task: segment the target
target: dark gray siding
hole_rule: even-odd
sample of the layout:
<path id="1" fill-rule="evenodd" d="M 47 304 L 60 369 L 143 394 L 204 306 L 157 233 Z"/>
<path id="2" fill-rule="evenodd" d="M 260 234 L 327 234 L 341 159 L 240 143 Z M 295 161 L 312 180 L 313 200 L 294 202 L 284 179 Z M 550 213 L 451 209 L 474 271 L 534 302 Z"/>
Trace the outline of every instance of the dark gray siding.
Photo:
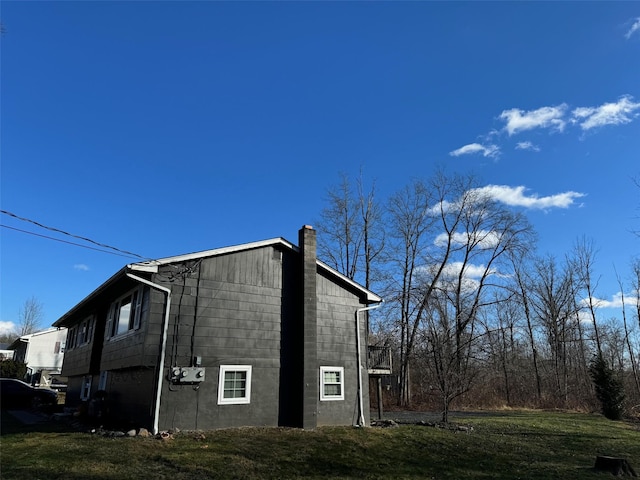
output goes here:
<path id="1" fill-rule="evenodd" d="M 83 376 L 69 376 L 67 383 L 67 388 L 65 396 L 65 407 L 74 409 L 78 409 L 82 403 L 80 399 L 80 394 L 82 386 Z"/>
<path id="2" fill-rule="evenodd" d="M 125 368 L 140 365 L 144 363 L 145 330 L 144 326 L 139 329 L 109 339 L 104 343 L 101 366 L 102 370 L 111 370 Z"/>
<path id="3" fill-rule="evenodd" d="M 63 363 L 62 373 L 61 374 L 68 377 L 83 375 L 90 373 L 92 346 L 90 343 L 73 349 L 65 351 L 65 355 Z"/>
<path id="4" fill-rule="evenodd" d="M 358 297 L 333 281 L 319 274 L 318 279 L 318 371 L 320 366 L 344 367 L 344 401 L 318 401 L 318 425 L 342 425 L 356 423 L 358 415 L 358 406 L 357 383 L 358 367 L 356 343 L 356 329 L 355 316 L 357 309 L 363 307 Z M 365 368 L 363 375 L 363 399 L 365 418 L 368 424 L 369 414 L 368 378 L 366 371 L 366 324 L 361 313 L 360 323 L 361 359 Z"/>
<path id="5" fill-rule="evenodd" d="M 100 364 L 100 370 L 112 370 L 143 366 L 153 366 L 157 364 L 159 337 L 153 338 L 154 329 L 150 328 L 149 321 L 159 325 L 162 321 L 162 313 L 164 309 L 164 296 L 156 290 L 151 290 L 150 295 L 149 313 L 142 318 L 138 329 L 108 338 L 105 334 L 105 326 L 101 331 L 103 341 Z M 139 282 L 126 278 L 119 284 L 119 288 L 112 290 L 109 300 L 109 304 L 105 306 L 104 316 L 106 320 L 111 303 L 124 294 L 140 286 Z M 154 355 L 149 355 L 149 343 L 154 342 Z M 158 325 L 157 330 L 161 329 Z"/>
<path id="6" fill-rule="evenodd" d="M 350 424 L 357 422 L 358 410 L 355 311 L 365 305 L 361 292 L 315 265 L 306 272 L 311 275 L 316 274 L 316 294 L 307 300 L 317 304 L 314 324 L 305 330 L 303 301 L 305 294 L 301 254 L 278 244 L 162 265 L 157 273 L 138 275 L 171 289 L 172 302 L 169 316 L 160 407 L 159 429 L 208 429 L 254 425 L 303 427 L 310 411 L 317 420 L 313 425 Z M 139 329 L 108 339 L 103 336 L 109 303 L 140 284 L 123 276 L 101 292 L 100 305 L 92 303 L 89 308 L 99 309 L 100 326 L 96 331 L 92 357 L 79 349 L 65 364 L 65 370 L 73 373 L 69 383 L 72 396 L 79 396 L 82 375 L 90 373 L 94 378 L 92 390 L 96 390 L 100 371 L 108 371 L 106 388 L 112 419 L 135 426 L 152 427 L 165 312 L 166 295 L 157 289 L 150 290 L 148 316 L 143 318 Z M 220 365 L 252 365 L 251 401 L 247 404 L 218 405 L 218 385 Z M 321 401 L 319 396 L 320 366 L 344 367 L 345 401 Z M 195 357 L 206 370 L 206 380 L 197 384 L 176 384 L 168 380 L 171 367 L 193 367 Z M 360 324 L 361 331 L 362 361 L 366 364 L 366 323 L 363 315 Z M 304 349 L 305 341 L 314 343 L 314 349 Z M 365 387 L 363 403 L 368 406 L 368 391 Z M 363 373 L 363 385 L 367 385 L 366 369 Z M 313 389 L 304 389 L 312 381 Z M 364 416 L 368 421 L 368 407 Z"/>
<path id="7" fill-rule="evenodd" d="M 69 349 L 68 343 L 63 363 L 62 375 L 69 377 L 86 375 L 92 373 L 99 373 L 101 352 L 104 335 L 104 325 L 106 318 L 108 308 L 102 303 L 96 303 L 94 310 L 89 313 L 85 313 L 77 317 L 77 322 L 80 322 L 90 315 L 95 315 L 95 322 L 93 336 L 89 343 Z"/>
<path id="8" fill-rule="evenodd" d="M 160 428 L 216 428 L 249 425 L 278 425 L 279 407 L 278 385 L 280 374 L 282 291 L 282 254 L 271 246 L 205 259 L 189 277 L 177 280 L 172 288 L 173 299 L 166 358 L 167 371 L 172 366 L 191 366 L 193 357 L 200 356 L 206 371 L 206 380 L 197 386 L 164 384 L 161 405 Z M 244 405 L 217 405 L 219 365 L 252 365 L 251 403 Z"/>
<path id="9" fill-rule="evenodd" d="M 110 423 L 123 427 L 137 428 L 142 427 L 149 428 L 152 424 L 155 386 L 156 380 L 155 369 L 145 368 L 129 368 L 125 369 L 108 371 L 106 388 L 107 394 L 108 419 Z M 93 378 L 94 391 L 99 378 Z"/>

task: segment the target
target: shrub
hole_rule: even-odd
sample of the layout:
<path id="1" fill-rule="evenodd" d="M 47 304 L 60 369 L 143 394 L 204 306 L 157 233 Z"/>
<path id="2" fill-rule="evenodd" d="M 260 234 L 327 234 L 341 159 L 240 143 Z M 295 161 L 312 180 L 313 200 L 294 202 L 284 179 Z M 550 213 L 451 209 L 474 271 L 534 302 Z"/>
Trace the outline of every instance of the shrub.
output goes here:
<path id="1" fill-rule="evenodd" d="M 9 378 L 24 379 L 27 369 L 27 367 L 25 363 L 14 360 L 5 360 L 0 363 L 0 377 L 5 378 Z"/>

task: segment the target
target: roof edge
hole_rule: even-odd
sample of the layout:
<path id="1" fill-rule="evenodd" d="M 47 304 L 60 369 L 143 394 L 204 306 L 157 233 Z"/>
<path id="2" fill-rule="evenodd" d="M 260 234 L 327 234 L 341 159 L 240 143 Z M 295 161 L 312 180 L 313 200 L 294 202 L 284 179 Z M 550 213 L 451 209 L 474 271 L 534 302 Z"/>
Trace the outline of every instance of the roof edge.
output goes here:
<path id="1" fill-rule="evenodd" d="M 334 275 L 342 279 L 346 283 L 359 290 L 365 293 L 367 300 L 369 304 L 376 303 L 383 303 L 383 298 L 379 296 L 370 290 L 336 270 L 320 260 L 317 260 L 317 264 Z"/>
<path id="2" fill-rule="evenodd" d="M 127 264 L 74 306 L 51 325 L 58 328 L 63 327 L 65 322 L 86 304 L 122 277 L 129 271 L 134 271 L 150 273 L 157 273 L 160 266 L 172 263 L 194 260 L 206 257 L 221 255 L 268 246 L 280 245 L 295 252 L 299 252 L 301 248 L 281 237 L 215 249 L 168 257 L 147 261 Z M 364 293 L 367 304 L 380 303 L 384 300 L 379 296 L 320 260 L 316 259 L 317 265 L 353 288 Z"/>
<path id="3" fill-rule="evenodd" d="M 175 256 L 168 257 L 142 262 L 138 262 L 127 265 L 128 269 L 145 272 L 157 273 L 159 265 L 160 266 L 172 263 L 193 260 L 211 256 L 215 256 L 220 255 L 278 244 L 297 251 L 298 247 L 281 237 L 277 238 L 225 247 Z"/>

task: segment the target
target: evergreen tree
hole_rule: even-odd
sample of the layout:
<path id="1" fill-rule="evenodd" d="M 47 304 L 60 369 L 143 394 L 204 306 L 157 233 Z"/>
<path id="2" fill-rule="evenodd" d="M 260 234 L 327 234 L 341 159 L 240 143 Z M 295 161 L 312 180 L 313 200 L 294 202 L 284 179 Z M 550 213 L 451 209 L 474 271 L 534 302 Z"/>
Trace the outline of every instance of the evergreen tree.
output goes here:
<path id="1" fill-rule="evenodd" d="M 589 367 L 589 372 L 595 386 L 596 395 L 602 406 L 602 412 L 606 418 L 613 420 L 620 420 L 623 414 L 625 397 L 623 384 L 621 380 L 614 370 L 610 367 L 602 354 L 594 355 Z"/>
<path id="2" fill-rule="evenodd" d="M 0 362 L 0 377 L 5 378 L 12 378 L 23 379 L 26 373 L 27 368 L 25 363 L 14 360 L 5 360 Z"/>

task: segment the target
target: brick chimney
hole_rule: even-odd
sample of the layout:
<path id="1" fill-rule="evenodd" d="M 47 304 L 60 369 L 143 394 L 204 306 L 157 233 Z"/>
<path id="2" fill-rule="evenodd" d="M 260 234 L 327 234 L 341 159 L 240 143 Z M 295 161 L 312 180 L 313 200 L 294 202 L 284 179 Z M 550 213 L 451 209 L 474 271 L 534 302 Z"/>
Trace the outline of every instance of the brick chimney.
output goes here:
<path id="1" fill-rule="evenodd" d="M 316 252 L 317 248 L 316 231 L 310 225 L 304 225 L 299 232 L 299 245 L 302 262 L 302 290 L 303 354 L 303 409 L 302 428 L 307 429 L 313 429 L 317 427 L 317 411 L 319 399 L 319 367 L 317 357 L 317 275 Z"/>

